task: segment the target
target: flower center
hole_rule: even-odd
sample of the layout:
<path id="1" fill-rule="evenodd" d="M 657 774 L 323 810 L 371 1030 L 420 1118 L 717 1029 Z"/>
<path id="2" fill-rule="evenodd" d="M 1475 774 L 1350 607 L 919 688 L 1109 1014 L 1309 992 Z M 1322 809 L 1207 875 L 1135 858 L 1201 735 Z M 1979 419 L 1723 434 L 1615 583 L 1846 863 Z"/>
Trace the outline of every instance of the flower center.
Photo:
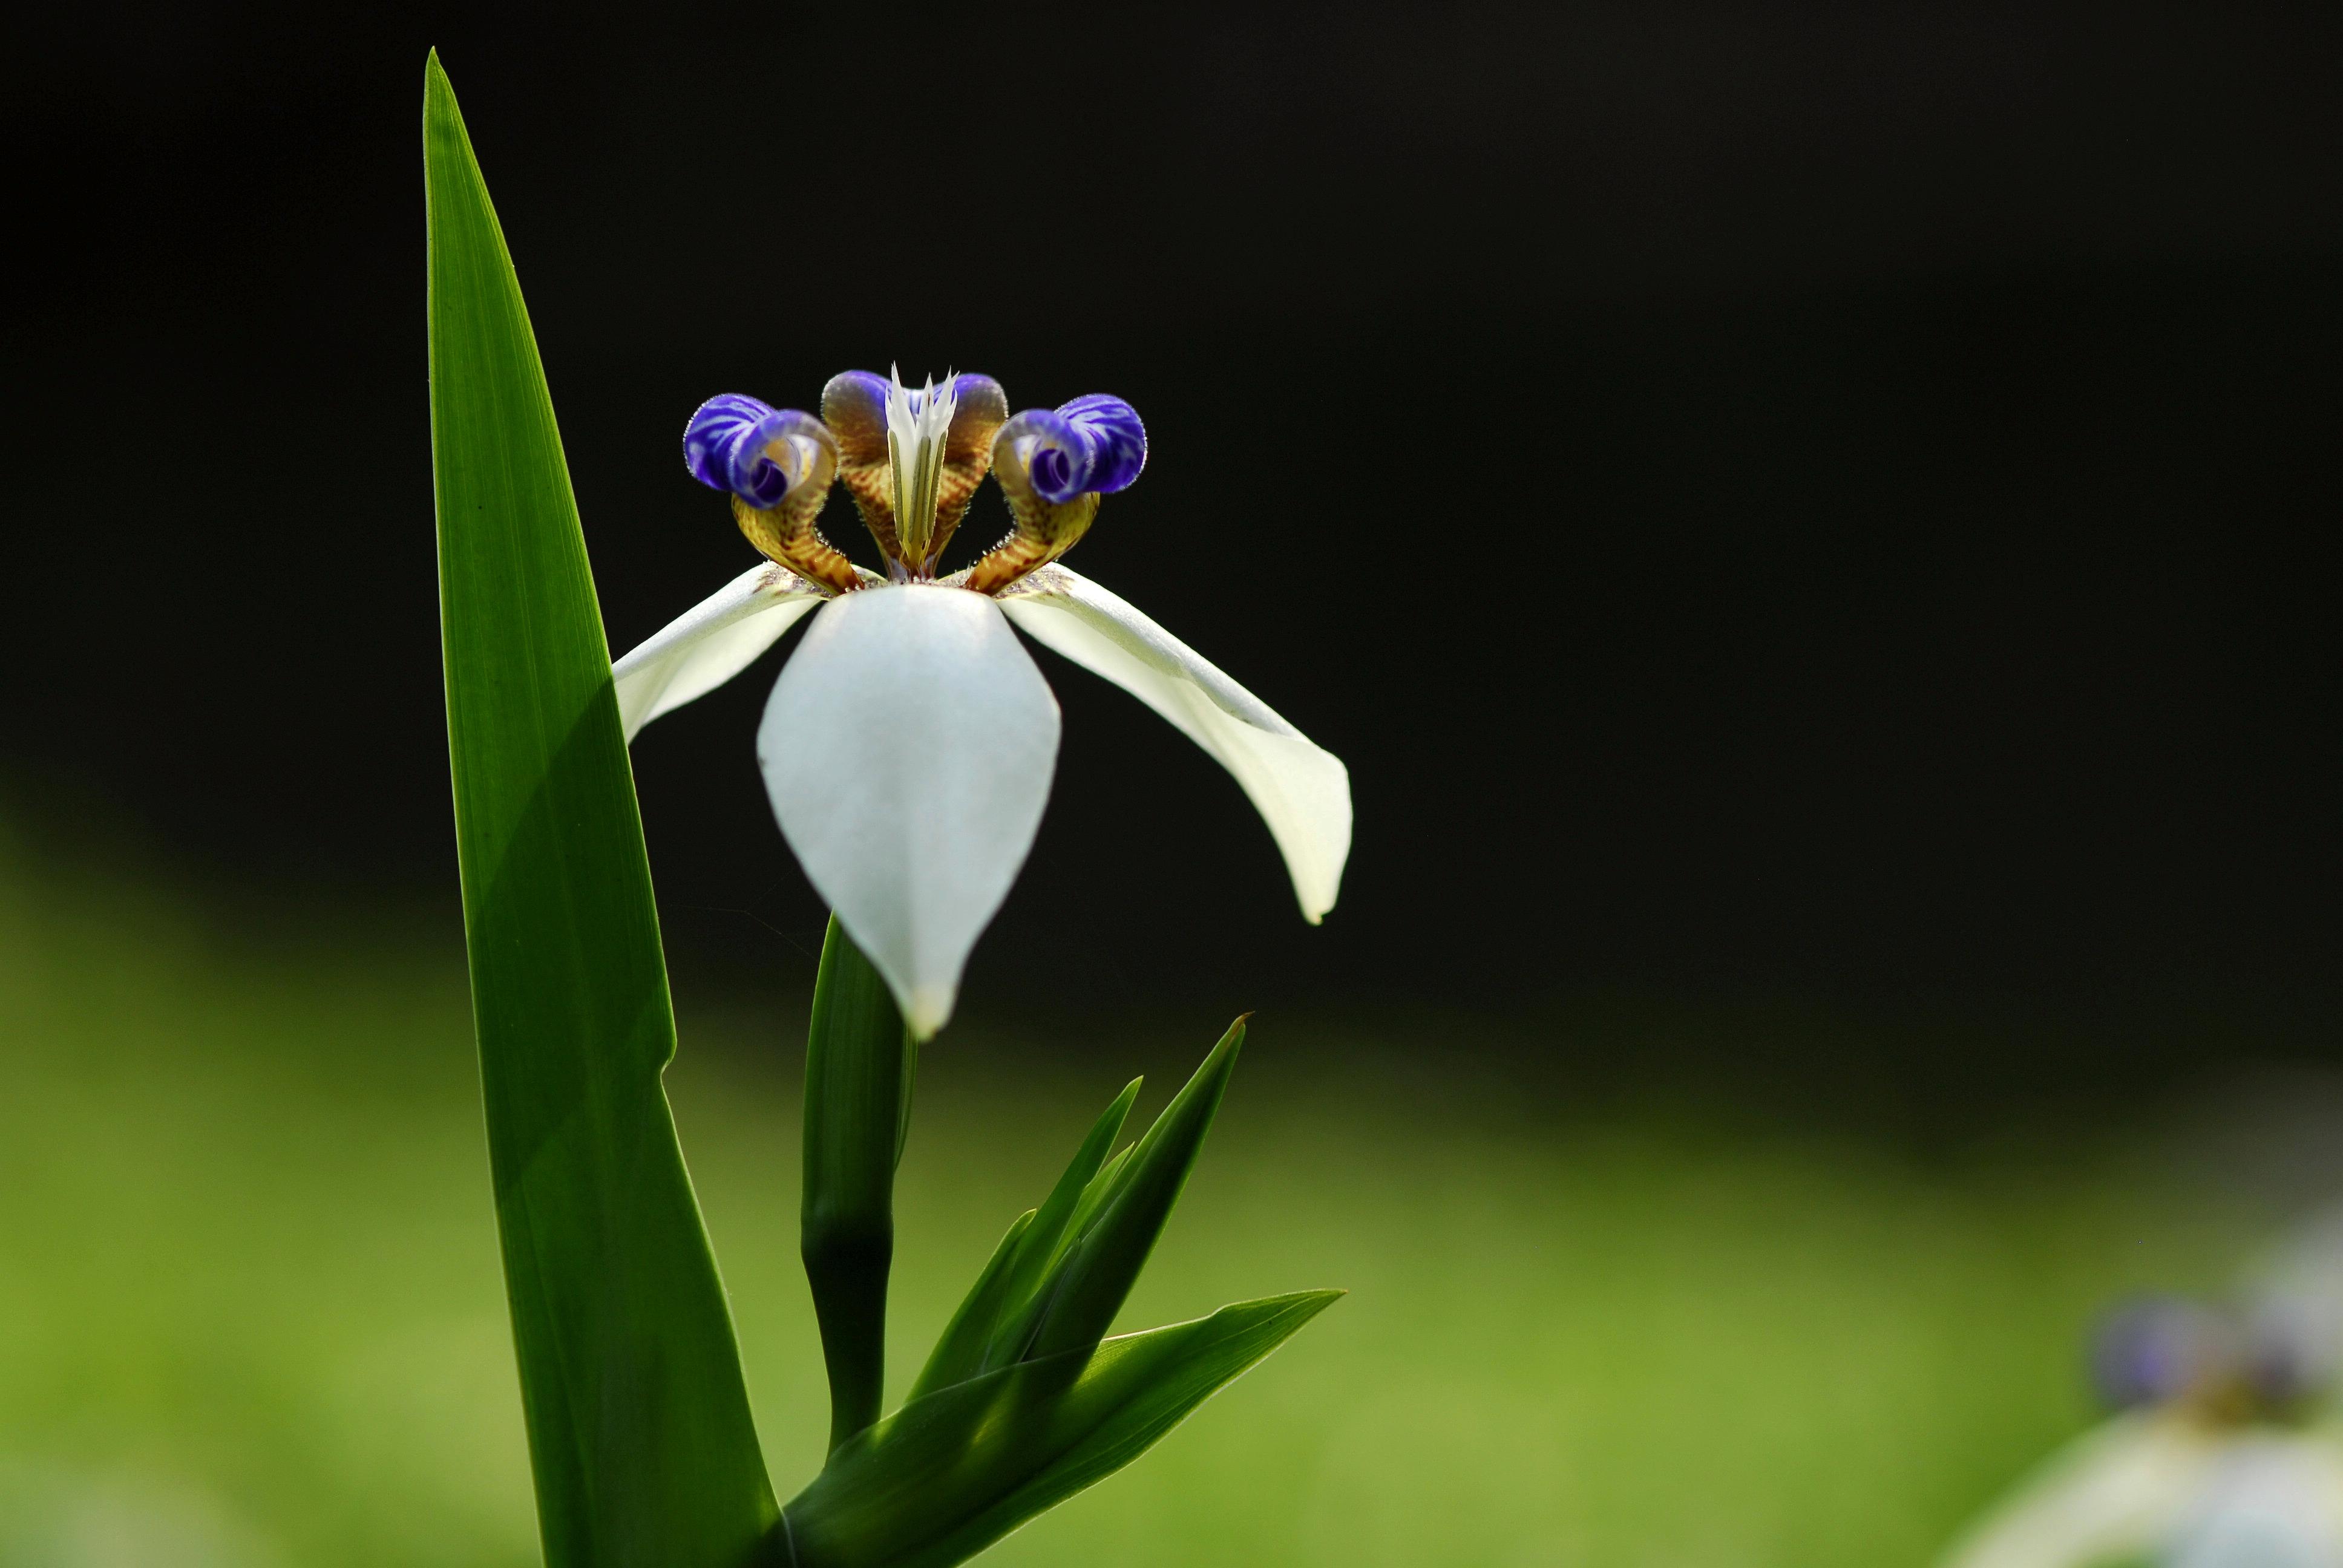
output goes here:
<path id="1" fill-rule="evenodd" d="M 958 377 L 949 374 L 940 390 L 930 377 L 919 390 L 908 389 L 891 367 L 885 414 L 893 514 L 903 559 L 916 570 L 926 564 L 931 554 L 949 440 L 958 403 Z"/>
<path id="2" fill-rule="evenodd" d="M 971 566 L 944 580 L 980 593 L 998 593 L 1061 555 L 1088 530 L 1102 495 L 1126 488 L 1146 462 L 1146 435 L 1135 411 L 1122 399 L 1096 394 L 1011 417 L 1000 383 L 981 375 L 948 375 L 940 387 L 931 377 L 914 390 L 892 369 L 885 379 L 863 371 L 843 371 L 824 387 L 820 417 L 733 393 L 712 397 L 695 413 L 685 432 L 686 467 L 699 482 L 731 493 L 739 528 L 763 554 L 830 595 L 847 593 L 880 578 L 857 568 L 822 535 L 816 519 L 833 478 L 845 486 L 886 562 L 888 579 L 900 583 L 936 581 L 939 562 L 988 472 L 996 475 L 1011 515 L 1011 534 Z"/>

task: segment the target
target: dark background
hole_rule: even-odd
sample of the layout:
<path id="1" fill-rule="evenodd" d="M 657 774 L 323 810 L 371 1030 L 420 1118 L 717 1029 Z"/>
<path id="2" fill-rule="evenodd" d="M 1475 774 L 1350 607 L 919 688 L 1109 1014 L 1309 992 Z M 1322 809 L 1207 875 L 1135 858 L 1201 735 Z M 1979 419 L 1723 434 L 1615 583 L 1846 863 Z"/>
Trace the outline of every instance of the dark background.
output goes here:
<path id="1" fill-rule="evenodd" d="M 544 352 L 616 649 L 630 646 L 752 560 L 719 500 L 682 475 L 677 434 L 697 402 L 724 389 L 806 407 L 840 367 L 985 370 L 1022 407 L 1113 390 L 1148 418 L 1151 466 L 1073 556 L 1350 762 L 1359 828 L 1342 903 L 1320 931 L 1301 924 L 1268 836 L 1217 768 L 1123 693 L 1041 654 L 1068 715 L 1057 789 L 1031 865 L 971 968 L 971 1015 L 1056 1000 L 1532 1009 L 1574 994 L 1812 1000 L 1914 1019 L 1984 1007 L 2126 1020 L 2206 1010 L 2316 1049 L 2336 1016 L 2338 736 L 2332 572 L 2343 393 L 2343 12 L 1982 5 L 1043 9 L 748 8 L 666 16 L 226 5 L 57 24 L 23 40 L 6 116 L 16 221 L 4 642 L 11 705 L 0 760 L 14 814 L 53 837 L 134 842 L 147 867 L 244 894 L 453 909 L 424 386 L 419 105 L 425 48 L 440 47 L 500 210 Z M 677 964 L 714 976 L 809 972 L 820 915 L 763 807 L 749 742 L 769 671 L 655 726 L 635 757 Z M 988 543 L 1001 513 L 988 492 L 967 532 Z"/>

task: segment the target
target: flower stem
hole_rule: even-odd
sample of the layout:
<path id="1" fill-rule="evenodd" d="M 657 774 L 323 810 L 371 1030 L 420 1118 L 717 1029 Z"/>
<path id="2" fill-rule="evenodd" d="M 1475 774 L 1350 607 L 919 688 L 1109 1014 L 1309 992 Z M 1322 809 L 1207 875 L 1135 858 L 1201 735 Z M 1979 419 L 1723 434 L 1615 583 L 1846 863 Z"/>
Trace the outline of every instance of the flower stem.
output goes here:
<path id="1" fill-rule="evenodd" d="M 891 1189 L 907 1132 L 917 1050 L 884 981 L 832 916 L 819 968 L 809 1036 L 804 1101 L 801 1253 L 810 1284 L 831 1392 L 831 1452 L 877 1420 L 882 1404 L 886 1302 L 892 1249 Z"/>

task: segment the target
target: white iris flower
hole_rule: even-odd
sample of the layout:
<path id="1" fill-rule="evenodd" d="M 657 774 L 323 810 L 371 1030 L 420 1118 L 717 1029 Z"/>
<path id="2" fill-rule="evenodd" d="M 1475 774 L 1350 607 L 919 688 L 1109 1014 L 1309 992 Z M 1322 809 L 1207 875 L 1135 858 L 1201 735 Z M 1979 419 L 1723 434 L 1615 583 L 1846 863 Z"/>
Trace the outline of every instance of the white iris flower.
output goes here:
<path id="1" fill-rule="evenodd" d="M 1943 1568 L 2104 1568 L 2117 1563 L 2150 1568 L 2343 1568 L 2343 1407 L 2337 1399 L 2343 1365 L 2343 1216 L 2335 1216 L 2291 1243 L 2241 1302 L 2222 1305 L 2165 1297 L 2137 1301 L 2103 1321 L 2090 1357 L 2101 1393 L 2122 1412 L 2057 1453 L 1967 1533 L 1943 1558 Z"/>
<path id="2" fill-rule="evenodd" d="M 1011 628 L 1122 687 L 1173 724 L 1229 770 L 1261 813 L 1284 858 L 1304 918 L 1316 923 L 1334 903 L 1353 828 L 1345 766 L 1136 608 L 1056 562 L 1090 526 L 1102 494 L 1128 487 L 1145 461 L 1144 432 L 1130 405 L 1101 396 L 1010 417 L 1000 385 L 977 375 L 908 389 L 899 379 L 850 371 L 829 383 L 820 418 L 731 395 L 709 401 L 686 429 L 687 463 L 701 481 L 730 492 L 741 530 L 767 558 L 615 663 L 618 699 L 627 735 L 736 676 L 803 617 L 815 618 L 776 682 L 758 734 L 758 759 L 782 831 L 812 883 L 888 982 L 914 1033 L 930 1037 L 950 1018 L 969 952 L 1005 897 L 1034 839 L 1054 772 L 1061 714 L 1049 687 Z M 988 470 L 999 480 L 1014 522 L 1011 535 L 966 570 L 938 579 L 937 560 Z M 846 485 L 888 564 L 885 577 L 853 566 L 821 536 L 814 520 L 833 481 Z"/>

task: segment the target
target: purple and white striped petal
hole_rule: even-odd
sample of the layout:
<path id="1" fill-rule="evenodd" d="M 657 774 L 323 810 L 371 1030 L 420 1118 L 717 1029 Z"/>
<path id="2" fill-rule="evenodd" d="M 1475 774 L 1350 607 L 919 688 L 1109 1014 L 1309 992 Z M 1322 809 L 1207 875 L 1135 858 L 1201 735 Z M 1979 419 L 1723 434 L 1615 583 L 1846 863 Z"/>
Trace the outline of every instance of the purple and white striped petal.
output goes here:
<path id="1" fill-rule="evenodd" d="M 1128 487 L 1139 477 L 1146 459 L 1146 435 L 1136 410 L 1122 399 L 1106 395 L 1089 395 L 1066 403 L 1053 412 L 1031 411 L 1021 417 L 1022 428 L 1041 437 L 1029 461 L 1034 490 L 1045 500 L 1061 504 L 1086 492 L 1111 493 Z"/>
<path id="2" fill-rule="evenodd" d="M 702 484 L 739 496 L 759 508 L 774 507 L 817 466 L 816 447 L 831 439 L 813 417 L 799 410 L 777 409 L 752 397 L 726 393 L 709 399 L 689 418 L 683 441 L 687 469 Z"/>

